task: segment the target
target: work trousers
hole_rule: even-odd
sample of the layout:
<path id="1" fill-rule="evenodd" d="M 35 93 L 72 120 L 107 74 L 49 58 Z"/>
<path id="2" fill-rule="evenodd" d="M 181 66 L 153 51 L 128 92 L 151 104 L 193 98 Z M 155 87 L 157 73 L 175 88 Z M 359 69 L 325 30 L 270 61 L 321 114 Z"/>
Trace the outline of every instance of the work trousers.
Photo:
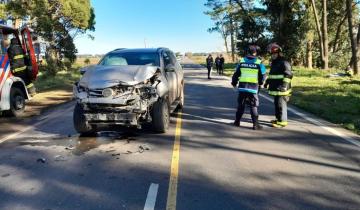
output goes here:
<path id="1" fill-rule="evenodd" d="M 276 120 L 279 121 L 283 122 L 287 122 L 287 102 L 289 98 L 288 96 L 274 96 L 275 114 Z"/>
<path id="2" fill-rule="evenodd" d="M 238 123 L 239 123 L 245 110 L 246 105 L 248 105 L 250 109 L 250 112 L 253 124 L 255 125 L 258 121 L 258 111 L 259 101 L 258 94 L 255 94 L 247 92 L 239 92 L 238 99 L 238 105 L 237 109 L 235 122 Z"/>
<path id="3" fill-rule="evenodd" d="M 212 66 L 207 66 L 208 74 L 208 78 L 212 77 L 211 76 L 211 72 Z"/>
<path id="4" fill-rule="evenodd" d="M 219 65 L 219 75 L 223 75 L 224 73 L 224 65 Z"/>

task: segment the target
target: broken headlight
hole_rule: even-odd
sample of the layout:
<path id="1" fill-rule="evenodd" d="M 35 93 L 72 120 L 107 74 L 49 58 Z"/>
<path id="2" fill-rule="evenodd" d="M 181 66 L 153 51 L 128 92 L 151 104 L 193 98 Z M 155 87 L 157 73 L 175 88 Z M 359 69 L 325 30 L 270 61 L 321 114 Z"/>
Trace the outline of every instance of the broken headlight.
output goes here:
<path id="1" fill-rule="evenodd" d="M 106 98 L 114 95 L 114 91 L 110 88 L 104 88 L 106 89 L 102 90 L 102 93 L 103 97 L 107 97 Z"/>

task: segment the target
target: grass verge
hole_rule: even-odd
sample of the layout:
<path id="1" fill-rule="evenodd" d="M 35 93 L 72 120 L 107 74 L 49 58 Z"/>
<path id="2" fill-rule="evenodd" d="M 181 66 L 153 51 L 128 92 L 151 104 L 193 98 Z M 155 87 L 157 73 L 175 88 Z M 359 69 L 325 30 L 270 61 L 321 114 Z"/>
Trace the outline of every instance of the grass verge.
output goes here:
<path id="1" fill-rule="evenodd" d="M 37 80 L 34 83 L 37 90 L 37 92 L 41 92 L 49 90 L 71 90 L 74 83 L 79 80 L 80 76 L 81 76 L 78 70 L 74 70 L 72 71 L 63 71 L 59 72 L 54 76 L 46 75 L 48 74 L 39 73 Z"/>
<path id="2" fill-rule="evenodd" d="M 311 70 L 295 66 L 294 71 L 295 76 L 292 83 L 293 85 L 293 95 L 291 98 L 291 103 L 299 107 L 334 123 L 339 124 L 348 129 L 360 134 L 360 76 L 354 77 L 328 77 L 330 71 L 316 70 Z"/>

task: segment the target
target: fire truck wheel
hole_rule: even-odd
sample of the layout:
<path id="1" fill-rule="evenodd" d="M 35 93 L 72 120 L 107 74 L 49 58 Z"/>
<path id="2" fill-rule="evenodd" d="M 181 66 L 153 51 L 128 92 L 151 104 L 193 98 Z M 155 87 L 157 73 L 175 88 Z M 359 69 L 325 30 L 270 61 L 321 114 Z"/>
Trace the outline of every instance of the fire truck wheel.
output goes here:
<path id="1" fill-rule="evenodd" d="M 73 116 L 73 121 L 75 129 L 81 136 L 96 136 L 96 128 L 87 122 L 85 117 L 83 107 L 79 104 L 77 103 L 74 109 Z"/>
<path id="2" fill-rule="evenodd" d="M 10 110 L 5 111 L 4 114 L 7 116 L 21 117 L 24 113 L 25 107 L 25 96 L 22 90 L 16 87 L 12 87 L 10 91 Z"/>

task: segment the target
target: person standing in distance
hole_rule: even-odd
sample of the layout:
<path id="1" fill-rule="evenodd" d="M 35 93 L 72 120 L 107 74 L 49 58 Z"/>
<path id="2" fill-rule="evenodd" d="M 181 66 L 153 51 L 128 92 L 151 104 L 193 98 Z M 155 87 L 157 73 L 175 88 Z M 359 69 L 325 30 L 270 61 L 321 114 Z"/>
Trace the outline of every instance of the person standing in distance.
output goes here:
<path id="1" fill-rule="evenodd" d="M 225 60 L 222 54 L 220 54 L 219 63 L 219 75 L 223 75 L 224 73 L 224 68 Z"/>
<path id="2" fill-rule="evenodd" d="M 210 53 L 206 59 L 206 64 L 208 72 L 208 79 L 211 79 L 211 70 L 213 66 L 214 62 L 214 60 L 211 54 Z"/>

